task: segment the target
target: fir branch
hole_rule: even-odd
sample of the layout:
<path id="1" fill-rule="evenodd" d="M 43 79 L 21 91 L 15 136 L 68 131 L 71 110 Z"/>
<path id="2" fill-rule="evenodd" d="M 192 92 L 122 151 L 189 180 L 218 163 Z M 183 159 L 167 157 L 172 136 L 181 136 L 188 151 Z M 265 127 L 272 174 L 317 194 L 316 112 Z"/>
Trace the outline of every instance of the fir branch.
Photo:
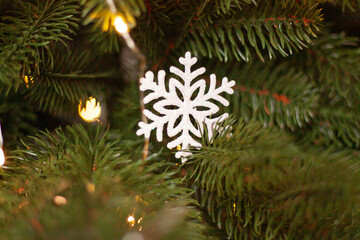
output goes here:
<path id="1" fill-rule="evenodd" d="M 214 17 L 215 13 L 218 16 L 231 15 L 231 14 L 236 12 L 237 9 L 242 9 L 242 5 L 252 4 L 257 5 L 256 1 L 254 0 L 218 0 L 212 1 L 206 0 L 196 7 L 197 10 L 195 16 L 194 14 L 195 19 L 193 20 L 197 20 L 202 18 L 204 17 L 209 19 L 206 20 L 211 21 L 211 17 Z"/>
<path id="2" fill-rule="evenodd" d="M 87 52 L 71 51 L 65 52 L 63 48 L 59 46 L 54 46 L 51 55 L 55 57 L 49 58 L 40 64 L 40 74 L 35 73 L 29 76 L 33 81 L 27 84 L 26 97 L 28 101 L 35 103 L 38 109 L 55 113 L 60 113 L 72 109 L 76 110 L 75 106 L 79 103 L 80 99 L 84 100 L 91 96 L 98 96 L 103 89 L 102 82 L 93 83 L 92 88 L 88 80 L 91 80 L 106 76 L 102 73 L 98 74 L 94 73 L 88 74 L 90 67 L 91 71 L 95 71 L 100 67 L 93 67 L 92 64 L 98 65 L 97 64 L 91 52 Z M 107 76 L 108 77 L 115 77 L 115 73 Z M 97 84 L 97 88 L 93 86 Z"/>
<path id="3" fill-rule="evenodd" d="M 66 44 L 63 40 L 70 39 L 70 35 L 75 33 L 73 29 L 78 27 L 77 23 L 78 19 L 76 17 L 78 6 L 76 0 L 46 1 L 38 0 L 34 2 L 22 1 L 18 1 L 14 4 L 15 10 L 11 11 L 8 16 L 2 16 L 0 20 L 0 81 L 8 86 L 7 93 L 13 86 L 16 90 L 23 81 L 20 71 L 23 70 L 23 74 L 31 70 L 39 72 L 38 65 L 42 61 L 40 51 L 47 48 L 50 42 L 62 42 L 65 46 Z"/>
<path id="4" fill-rule="evenodd" d="M 193 160 L 188 162 L 188 175 L 197 191 L 197 197 L 203 208 L 212 218 L 223 231 L 227 233 L 229 239 L 293 239 L 338 239 L 341 235 L 342 239 L 353 239 L 358 237 L 359 220 L 358 186 L 359 176 L 357 171 L 359 166 L 336 155 L 326 152 L 320 154 L 315 152 L 304 153 L 299 149 L 282 133 L 268 129 L 261 129 L 261 125 L 254 123 L 244 124 L 240 122 L 219 135 L 210 143 L 204 135 L 202 150 L 194 150 Z"/>
<path id="5" fill-rule="evenodd" d="M 301 67 L 303 70 L 320 90 L 326 99 L 331 99 L 331 101 L 339 102 L 339 95 L 349 107 L 354 107 L 360 104 L 360 71 L 359 67 L 360 63 L 360 49 L 358 46 L 358 38 L 346 37 L 343 34 L 339 35 L 331 34 L 333 35 L 324 35 L 319 39 L 314 42 L 312 47 L 298 56 L 294 56 L 290 63 L 294 66 Z"/>
<path id="6" fill-rule="evenodd" d="M 100 98 L 100 95 L 103 95 L 111 81 L 119 78 L 120 73 L 110 69 L 117 65 L 113 57 L 108 55 L 102 56 L 95 55 L 90 51 L 83 51 L 83 49 L 74 49 L 69 47 L 65 48 L 61 45 L 52 45 L 51 53 L 51 58 L 48 57 L 47 52 L 41 52 L 46 56 L 42 57 L 47 61 L 42 61 L 39 66 L 39 73 L 27 74 L 26 77 L 28 81 L 25 88 L 21 89 L 25 92 L 25 99 L 36 105 L 38 110 L 47 111 L 54 113 L 62 113 L 66 111 L 76 111 L 76 107 L 79 103 L 81 99 L 84 100 L 91 96 Z"/>
<path id="7" fill-rule="evenodd" d="M 160 57 L 158 56 L 168 55 L 170 49 L 174 48 L 174 43 L 180 33 L 179 31 L 183 25 L 184 19 L 188 19 L 191 14 L 192 10 L 198 4 L 192 1 L 155 0 L 146 0 L 147 12 L 139 18 L 137 27 L 133 29 L 131 33 L 137 43 L 147 58 L 155 61 Z"/>
<path id="8" fill-rule="evenodd" d="M 354 109 L 350 109 L 342 107 L 329 107 L 323 106 L 315 113 L 315 117 L 311 125 L 311 129 L 305 133 L 305 137 L 316 144 L 321 145 L 330 146 L 334 144 L 340 147 L 344 147 L 356 149 L 360 148 L 360 113 Z"/>
<path id="9" fill-rule="evenodd" d="M 296 9 L 290 6 L 285 7 L 280 4 L 269 3 L 263 3 L 258 6 L 245 6 L 242 11 L 238 11 L 229 17 L 219 17 L 212 20 L 202 19 L 191 24 L 181 46 L 182 48 L 190 50 L 198 55 L 208 56 L 209 58 L 216 57 L 222 61 L 226 61 L 232 59 L 248 61 L 251 59 L 251 54 L 250 49 L 254 48 L 259 58 L 264 61 L 264 57 L 262 51 L 266 49 L 270 59 L 277 57 L 275 52 L 279 52 L 284 57 L 289 55 L 298 50 L 308 46 L 312 37 L 316 37 L 316 33 L 319 31 L 320 23 L 322 17 L 319 9 L 314 5 L 310 7 L 304 6 Z"/>
<path id="10" fill-rule="evenodd" d="M 281 128 L 289 128 L 294 131 L 296 127 L 303 127 L 310 122 L 314 115 L 314 111 L 317 107 L 319 98 L 319 93 L 315 86 L 312 84 L 304 73 L 300 72 L 294 67 L 290 68 L 287 64 L 269 63 L 263 63 L 259 62 L 253 63 L 241 64 L 234 62 L 227 63 L 209 64 L 207 68 L 216 69 L 217 74 L 226 76 L 236 81 L 235 92 L 231 97 L 229 111 L 233 114 L 247 121 L 254 119 L 262 123 L 264 127 L 275 125 Z"/>
<path id="11" fill-rule="evenodd" d="M 59 128 L 54 133 L 42 132 L 28 140 L 24 144 L 24 148 L 14 151 L 8 158 L 6 168 L 0 172 L 1 184 L 1 195 L 7 203 L 0 211 L 1 225 L 4 231 L 0 231 L 0 236 L 10 237 L 18 239 L 61 238 L 75 239 L 84 238 L 90 239 L 95 238 L 115 239 L 123 236 L 133 230 L 141 227 L 143 236 L 147 239 L 204 239 L 199 223 L 200 217 L 198 211 L 189 206 L 195 203 L 189 196 L 190 190 L 181 186 L 181 179 L 175 177 L 177 170 L 170 170 L 175 167 L 161 161 L 149 158 L 145 166 L 139 161 L 132 161 L 122 154 L 117 141 L 110 140 L 107 133 L 102 126 L 79 126 L 68 127 L 64 130 Z M 56 203 L 53 198 L 59 195 L 65 197 L 68 202 L 63 206 Z M 129 215 L 133 215 L 135 219 L 133 225 L 127 221 Z M 114 231 L 108 231 L 110 226 Z"/>

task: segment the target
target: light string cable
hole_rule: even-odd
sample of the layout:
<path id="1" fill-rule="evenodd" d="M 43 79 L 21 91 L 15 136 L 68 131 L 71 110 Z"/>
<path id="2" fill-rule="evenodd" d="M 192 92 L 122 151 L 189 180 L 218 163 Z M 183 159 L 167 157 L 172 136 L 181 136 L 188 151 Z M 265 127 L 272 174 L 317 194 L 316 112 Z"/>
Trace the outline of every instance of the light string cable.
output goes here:
<path id="1" fill-rule="evenodd" d="M 127 45 L 132 51 L 136 57 L 139 61 L 139 68 L 138 83 L 140 87 L 140 80 L 144 75 L 146 64 L 146 60 L 144 56 L 135 43 L 128 31 L 128 30 L 127 26 L 123 31 L 119 32 L 122 37 Z M 139 100 L 140 104 L 141 120 L 145 123 L 147 123 L 147 119 L 143 112 L 145 108 L 144 99 L 144 92 L 140 91 L 139 92 Z M 145 138 L 144 142 L 143 153 L 142 158 L 144 163 L 148 155 L 149 143 L 149 139 Z M 106 0 L 106 2 L 109 7 L 111 12 L 116 16 L 117 14 L 117 10 L 115 4 L 113 0 Z M 116 19 L 115 22 L 116 24 Z"/>

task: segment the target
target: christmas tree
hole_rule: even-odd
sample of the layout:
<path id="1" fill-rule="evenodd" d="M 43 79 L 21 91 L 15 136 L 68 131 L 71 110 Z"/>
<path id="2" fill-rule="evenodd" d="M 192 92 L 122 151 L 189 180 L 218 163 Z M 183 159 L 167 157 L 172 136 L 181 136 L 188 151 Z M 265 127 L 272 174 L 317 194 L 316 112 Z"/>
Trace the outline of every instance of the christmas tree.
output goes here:
<path id="1" fill-rule="evenodd" d="M 86 0 L 0 0 L 0 117 L 2 132 L 0 139 L 0 239 L 114 239 L 131 240 L 192 239 L 281 240 L 360 239 L 360 41 L 360 0 Z M 200 80 L 189 85 L 196 75 Z"/>

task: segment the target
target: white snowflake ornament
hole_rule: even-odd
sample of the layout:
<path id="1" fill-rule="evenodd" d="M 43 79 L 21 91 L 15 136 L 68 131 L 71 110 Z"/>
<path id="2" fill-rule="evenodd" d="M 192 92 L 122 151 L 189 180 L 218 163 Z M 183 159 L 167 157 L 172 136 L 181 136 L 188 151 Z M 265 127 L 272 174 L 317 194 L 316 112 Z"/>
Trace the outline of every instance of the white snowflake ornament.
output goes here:
<path id="1" fill-rule="evenodd" d="M 226 106 L 230 105 L 228 101 L 219 94 L 225 92 L 231 95 L 235 91 L 231 88 L 235 85 L 235 81 L 229 81 L 225 76 L 222 80 L 221 86 L 216 87 L 216 78 L 215 74 L 210 74 L 210 85 L 206 94 L 206 81 L 202 79 L 195 81 L 193 80 L 207 71 L 203 67 L 191 72 L 191 67 L 197 62 L 197 58 L 191 56 L 191 52 L 186 52 L 185 58 L 180 57 L 179 61 L 184 67 L 184 71 L 172 66 L 170 72 L 180 77 L 183 81 L 181 82 L 174 78 L 170 78 L 168 90 L 166 89 L 165 80 L 165 71 L 161 70 L 158 73 L 158 84 L 154 80 L 154 74 L 150 71 L 145 74 L 145 78 L 140 78 L 140 91 L 152 91 L 144 99 L 144 105 L 154 100 L 158 100 L 152 107 L 160 114 L 156 114 L 144 108 L 143 114 L 152 122 L 148 123 L 140 122 L 138 124 L 140 128 L 136 133 L 138 136 L 143 135 L 148 139 L 152 130 L 156 129 L 156 137 L 159 142 L 163 140 L 163 132 L 165 124 L 167 124 L 167 136 L 175 139 L 168 143 L 167 147 L 171 149 L 180 145 L 182 149 L 175 154 L 176 158 L 181 158 L 183 164 L 191 153 L 185 150 L 190 146 L 201 148 L 202 145 L 192 137 L 195 136 L 200 138 L 203 131 L 204 122 L 208 130 L 209 139 L 211 139 L 215 124 L 224 120 L 228 117 L 227 113 L 215 118 L 210 117 L 219 111 L 219 106 L 208 100 L 215 100 Z M 178 97 L 177 89 L 182 94 Z M 191 96 L 198 91 L 197 95 L 193 97 Z"/>

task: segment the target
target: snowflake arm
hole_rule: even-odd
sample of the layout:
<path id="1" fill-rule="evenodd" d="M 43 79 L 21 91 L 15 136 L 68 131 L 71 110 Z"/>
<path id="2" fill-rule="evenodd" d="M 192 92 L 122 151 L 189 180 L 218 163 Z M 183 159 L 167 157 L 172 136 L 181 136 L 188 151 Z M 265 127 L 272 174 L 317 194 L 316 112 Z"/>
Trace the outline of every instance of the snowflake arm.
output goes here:
<path id="1" fill-rule="evenodd" d="M 197 58 L 191 58 L 191 56 L 190 52 L 186 52 L 185 57 L 186 58 L 181 57 L 179 58 L 179 62 L 183 65 L 185 70 L 183 71 L 175 67 L 174 66 L 170 67 L 170 72 L 180 77 L 184 80 L 185 84 L 186 87 L 186 85 L 190 86 L 191 81 L 195 79 L 197 77 L 205 73 L 206 69 L 203 67 L 191 72 L 191 67 L 197 62 Z"/>
<path id="2" fill-rule="evenodd" d="M 142 91 L 150 90 L 153 91 L 144 98 L 144 103 L 146 104 L 160 97 L 164 96 L 168 96 L 170 94 L 166 91 L 165 82 L 165 71 L 158 71 L 158 85 L 154 81 L 154 74 L 150 71 L 145 74 L 145 78 L 140 78 L 140 84 L 141 82 L 140 89 Z M 149 124 L 142 122 L 138 124 L 140 128 L 136 133 L 138 135 L 144 135 L 145 138 L 150 138 L 150 132 L 156 128 L 157 138 L 158 141 L 162 141 L 163 137 L 163 128 L 166 122 L 169 121 L 169 116 L 165 115 L 166 116 L 158 116 L 154 114 L 150 111 L 144 108 L 144 115 L 153 122 Z M 161 101 L 157 103 L 158 108 L 161 107 Z"/>
<path id="3" fill-rule="evenodd" d="M 229 115 L 226 113 L 224 113 L 224 114 L 216 118 L 211 119 L 207 118 L 205 118 L 204 122 L 205 122 L 207 129 L 211 130 L 209 131 L 208 132 L 208 140 L 211 141 L 212 141 L 213 133 L 214 131 L 212 130 L 219 130 L 220 132 L 223 131 L 216 126 L 216 125 L 221 122 L 228 118 Z"/>
<path id="4" fill-rule="evenodd" d="M 210 78 L 210 87 L 208 93 L 206 94 L 201 95 L 200 91 L 198 96 L 194 99 L 193 104 L 194 107 L 199 106 L 203 106 L 204 103 L 209 101 L 211 99 L 217 100 L 218 101 L 225 106 L 228 106 L 229 104 L 228 100 L 227 100 L 220 95 L 221 93 L 225 92 L 229 94 L 233 94 L 234 90 L 231 88 L 235 85 L 235 81 L 228 81 L 228 78 L 224 77 L 222 80 L 222 83 L 220 87 L 216 88 L 216 75 L 211 73 Z"/>
<path id="5" fill-rule="evenodd" d="M 166 90 L 165 83 L 165 75 L 166 75 L 165 71 L 161 70 L 158 73 L 158 84 L 155 83 L 154 78 L 154 74 L 150 71 L 149 71 L 145 74 L 145 78 L 141 78 L 140 81 L 140 90 L 143 91 L 151 90 L 153 92 L 149 94 L 144 98 L 144 103 L 146 104 L 158 98 L 163 97 L 174 97 L 168 95 L 172 95 Z"/>
<path id="6" fill-rule="evenodd" d="M 160 117 L 154 114 L 150 111 L 146 109 L 143 112 L 146 117 L 152 121 L 151 123 L 147 124 L 143 122 L 139 122 L 139 124 L 138 124 L 140 128 L 136 133 L 138 135 L 144 135 L 145 138 L 150 138 L 150 134 L 153 129 L 157 129 L 157 139 L 159 142 L 162 141 L 163 137 L 163 128 L 165 124 L 169 119 L 168 120 L 168 116 Z"/>

